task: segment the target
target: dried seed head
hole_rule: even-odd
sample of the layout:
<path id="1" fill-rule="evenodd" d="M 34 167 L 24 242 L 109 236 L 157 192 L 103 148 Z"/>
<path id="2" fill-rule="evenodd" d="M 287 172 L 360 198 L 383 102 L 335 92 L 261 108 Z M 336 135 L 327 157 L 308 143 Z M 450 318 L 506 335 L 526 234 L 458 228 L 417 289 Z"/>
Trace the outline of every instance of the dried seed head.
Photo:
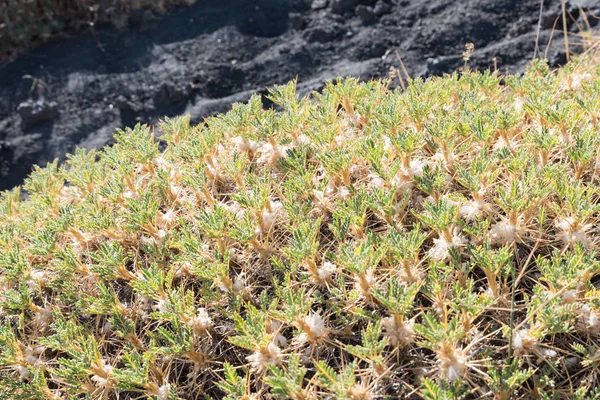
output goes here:
<path id="1" fill-rule="evenodd" d="M 17 368 L 16 369 L 19 374 L 19 378 L 22 380 L 28 380 L 31 378 L 31 374 L 27 366 L 19 365 L 15 367 Z"/>
<path id="2" fill-rule="evenodd" d="M 168 209 L 164 214 L 159 211 L 157 214 L 156 221 L 157 223 L 161 228 L 168 229 L 174 226 L 176 221 L 176 217 L 174 212 L 172 209 Z"/>
<path id="3" fill-rule="evenodd" d="M 247 359 L 250 363 L 252 369 L 258 372 L 262 372 L 266 369 L 269 364 L 273 365 L 277 365 L 280 363 L 282 355 L 281 354 L 281 349 L 273 342 L 269 342 L 268 345 L 258 347 L 253 354 L 247 357 Z"/>
<path id="4" fill-rule="evenodd" d="M 468 201 L 461 205 L 459 212 L 460 217 L 464 218 L 465 220 L 470 222 L 475 220 L 478 217 L 490 211 L 491 210 L 491 206 L 485 202 L 480 200 L 481 201 Z"/>
<path id="5" fill-rule="evenodd" d="M 53 319 L 51 310 L 41 308 L 35 310 L 33 318 L 34 325 L 39 329 L 42 330 L 49 326 Z"/>
<path id="6" fill-rule="evenodd" d="M 347 390 L 347 395 L 350 400 L 370 400 L 374 398 L 372 391 L 365 384 L 361 383 L 359 384 L 355 384 Z"/>
<path id="7" fill-rule="evenodd" d="M 469 61 L 475 49 L 475 48 L 474 44 L 469 42 L 465 44 L 465 49 L 462 54 L 465 62 Z"/>
<path id="8" fill-rule="evenodd" d="M 404 347 L 413 343 L 415 338 L 414 325 L 414 320 L 404 321 L 399 315 L 395 315 L 388 317 L 382 319 L 382 324 L 385 329 L 388 342 L 395 347 Z"/>
<path id="9" fill-rule="evenodd" d="M 328 261 L 325 261 L 322 266 L 318 268 L 318 275 L 316 278 L 320 281 L 318 282 L 323 282 L 331 278 L 331 276 L 335 273 L 337 269 L 336 265 Z"/>
<path id="10" fill-rule="evenodd" d="M 576 325 L 577 330 L 581 332 L 585 332 L 592 335 L 596 336 L 600 335 L 600 313 L 596 310 L 592 308 L 589 304 L 584 304 L 579 310 Z"/>
<path id="11" fill-rule="evenodd" d="M 529 329 L 524 329 L 519 330 L 513 333 L 512 343 L 516 355 L 523 355 L 529 353 L 537 347 L 538 343 L 537 339 L 530 334 Z"/>
<path id="12" fill-rule="evenodd" d="M 450 250 L 455 249 L 460 252 L 462 248 L 466 247 L 467 241 L 464 237 L 457 235 L 452 236 L 452 241 L 448 242 L 442 237 L 433 239 L 434 245 L 428 252 L 429 256 L 435 261 L 442 262 L 447 261 L 450 257 Z"/>
<path id="13" fill-rule="evenodd" d="M 77 186 L 63 186 L 58 195 L 61 205 L 68 205 L 77 204 L 81 199 L 83 195 Z"/>
<path id="14" fill-rule="evenodd" d="M 563 244 L 563 245 L 572 247 L 579 243 L 581 243 L 587 250 L 592 244 L 586 232 L 593 226 L 589 223 L 584 225 L 580 223 L 573 217 L 567 217 L 565 218 L 560 218 L 555 221 L 555 226 L 561 231 L 557 234 L 559 239 Z"/>
<path id="15" fill-rule="evenodd" d="M 259 157 L 257 160 L 257 164 L 265 166 L 272 168 L 276 166 L 278 160 L 286 156 L 286 148 L 267 142 L 261 146 L 258 150 Z"/>
<path id="16" fill-rule="evenodd" d="M 33 347 L 29 346 L 25 349 L 24 354 L 24 358 L 27 363 L 32 366 L 35 366 L 39 364 L 41 354 L 45 351 L 45 347 L 41 346 L 39 346 Z"/>
<path id="17" fill-rule="evenodd" d="M 303 330 L 298 339 L 299 343 L 303 344 L 306 343 L 314 344 L 319 343 L 326 339 L 329 333 L 329 329 L 325 327 L 325 322 L 319 314 L 311 313 L 307 316 L 297 324 L 301 326 Z"/>
<path id="18" fill-rule="evenodd" d="M 280 321 L 272 320 L 266 331 L 267 331 L 268 334 L 272 334 L 276 336 L 275 337 L 274 341 L 281 347 L 286 347 L 287 345 L 287 339 L 282 335 L 279 332 L 282 326 L 282 324 Z"/>
<path id="19" fill-rule="evenodd" d="M 169 400 L 171 387 L 169 383 L 167 383 L 163 385 L 158 389 L 158 399 L 161 400 Z"/>
<path id="20" fill-rule="evenodd" d="M 468 370 L 466 352 L 462 349 L 453 344 L 448 343 L 443 345 L 441 349 L 437 352 L 438 356 L 441 374 L 444 379 L 451 382 L 464 378 Z"/>
<path id="21" fill-rule="evenodd" d="M 516 226 L 511 224 L 508 219 L 504 218 L 502 220 L 494 225 L 489 232 L 489 237 L 492 244 L 497 245 L 503 246 L 509 244 L 516 243 L 520 243 L 525 234 L 525 228 L 521 226 L 522 218 L 519 218 Z"/>
<path id="22" fill-rule="evenodd" d="M 355 281 L 355 289 L 360 293 L 363 298 L 371 298 L 371 289 L 376 283 L 375 272 L 373 268 L 369 268 L 363 273 L 356 275 L 354 279 Z"/>
<path id="23" fill-rule="evenodd" d="M 211 329 L 212 325 L 212 320 L 205 308 L 198 308 L 195 316 L 191 319 L 189 323 L 193 328 L 195 334 L 204 333 Z"/>

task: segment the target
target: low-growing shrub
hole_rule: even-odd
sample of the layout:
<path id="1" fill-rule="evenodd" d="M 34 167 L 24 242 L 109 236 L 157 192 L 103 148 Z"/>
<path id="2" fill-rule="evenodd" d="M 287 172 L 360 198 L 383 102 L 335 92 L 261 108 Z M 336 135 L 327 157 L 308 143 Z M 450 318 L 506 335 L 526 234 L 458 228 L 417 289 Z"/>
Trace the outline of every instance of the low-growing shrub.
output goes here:
<path id="1" fill-rule="evenodd" d="M 553 73 L 543 61 L 534 62 L 523 77 L 471 72 L 411 82 L 405 91 L 388 89 L 388 82 L 340 80 L 308 98 L 297 98 L 294 82 L 274 88 L 269 96 L 278 109 L 264 110 L 258 96 L 199 126 L 191 126 L 187 117 L 163 120 L 158 141 L 151 128 L 139 125 L 116 134 L 117 144 L 98 152 L 76 151 L 65 164 L 38 168 L 25 183 L 26 201 L 18 189 L 2 194 L 0 209 L 0 393 L 2 399 L 125 398 L 184 399 L 334 398 L 339 399 L 403 398 L 445 399 L 464 398 L 598 398 L 600 315 L 598 242 L 600 142 L 600 66 L 584 57 Z"/>

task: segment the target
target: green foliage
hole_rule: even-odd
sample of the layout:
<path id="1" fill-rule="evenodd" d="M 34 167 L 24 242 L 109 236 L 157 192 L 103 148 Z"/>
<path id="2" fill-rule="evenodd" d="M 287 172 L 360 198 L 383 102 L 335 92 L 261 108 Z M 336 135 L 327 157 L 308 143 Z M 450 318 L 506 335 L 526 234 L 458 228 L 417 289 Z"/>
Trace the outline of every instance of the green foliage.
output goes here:
<path id="1" fill-rule="evenodd" d="M 149 127 L 140 125 L 116 133 L 116 144 L 97 153 L 78 150 L 63 164 L 37 168 L 24 185 L 28 198 L 21 200 L 20 188 L 0 195 L 0 399 L 119 398 L 181 399 L 190 397 L 240 399 L 276 398 L 302 400 L 331 397 L 336 399 L 407 398 L 416 394 L 426 399 L 495 398 L 598 398 L 600 320 L 598 239 L 599 127 L 598 109 L 600 66 L 582 58 L 555 72 L 536 60 L 523 77 L 506 76 L 502 86 L 498 74 L 465 72 L 442 78 L 412 80 L 406 91 L 390 90 L 385 82 L 360 83 L 357 79 L 338 80 L 310 98 L 299 98 L 295 82 L 273 88 L 269 98 L 282 109 L 265 111 L 258 96 L 201 126 L 191 126 L 188 116 L 161 121 L 163 149 Z"/>

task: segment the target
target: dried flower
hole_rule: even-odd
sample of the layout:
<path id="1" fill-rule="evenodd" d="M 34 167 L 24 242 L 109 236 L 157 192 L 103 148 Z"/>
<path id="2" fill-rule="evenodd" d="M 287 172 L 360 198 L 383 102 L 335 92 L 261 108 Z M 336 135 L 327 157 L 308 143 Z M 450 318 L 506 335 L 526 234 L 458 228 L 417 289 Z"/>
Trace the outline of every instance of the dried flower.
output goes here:
<path id="1" fill-rule="evenodd" d="M 307 343 L 314 344 L 319 343 L 326 339 L 329 333 L 329 329 L 325 327 L 325 322 L 319 314 L 311 313 L 303 318 L 299 323 L 303 330 L 298 339 L 298 342 L 302 344 Z"/>
<path id="2" fill-rule="evenodd" d="M 280 363 L 282 355 L 281 354 L 281 349 L 273 342 L 269 342 L 266 346 L 262 346 L 256 349 L 254 353 L 246 358 L 250 363 L 252 369 L 259 373 L 265 371 L 265 370 L 269 364 L 273 365 L 277 365 Z"/>

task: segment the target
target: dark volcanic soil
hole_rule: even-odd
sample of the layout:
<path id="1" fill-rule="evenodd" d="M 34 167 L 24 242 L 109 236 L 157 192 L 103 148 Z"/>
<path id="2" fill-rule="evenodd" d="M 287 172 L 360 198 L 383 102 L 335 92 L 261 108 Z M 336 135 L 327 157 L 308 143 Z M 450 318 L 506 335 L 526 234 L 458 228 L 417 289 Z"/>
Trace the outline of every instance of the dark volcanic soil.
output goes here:
<path id="1" fill-rule="evenodd" d="M 520 72 L 534 55 L 541 0 L 200 0 L 196 5 L 160 19 L 148 12 L 134 15 L 130 31 L 117 32 L 101 28 L 93 32 L 79 33 L 44 46 L 20 59 L 0 66 L 0 189 L 7 189 L 21 183 L 33 164 L 42 164 L 65 155 L 76 147 L 98 148 L 109 143 L 116 128 L 134 125 L 137 121 L 152 123 L 161 117 L 189 113 L 195 122 L 210 114 L 227 110 L 233 102 L 246 100 L 252 93 L 264 92 L 266 87 L 298 77 L 302 93 L 322 87 L 324 81 L 340 76 L 354 75 L 364 78 L 388 76 L 391 67 L 399 67 L 395 51 L 400 54 L 411 76 L 430 76 L 454 70 L 462 64 L 462 52 L 467 41 L 474 43 L 476 50 L 470 63 L 472 67 L 483 69 L 491 67 L 495 56 L 500 71 Z M 543 55 L 561 8 L 559 0 L 545 0 L 539 43 Z M 600 0 L 567 0 L 574 21 L 584 23 L 577 4 L 582 3 L 591 24 L 598 22 L 592 15 L 600 15 Z M 565 58 L 560 19 L 547 55 L 552 65 L 562 64 Z M 577 24 L 570 22 L 569 31 L 577 32 Z"/>

